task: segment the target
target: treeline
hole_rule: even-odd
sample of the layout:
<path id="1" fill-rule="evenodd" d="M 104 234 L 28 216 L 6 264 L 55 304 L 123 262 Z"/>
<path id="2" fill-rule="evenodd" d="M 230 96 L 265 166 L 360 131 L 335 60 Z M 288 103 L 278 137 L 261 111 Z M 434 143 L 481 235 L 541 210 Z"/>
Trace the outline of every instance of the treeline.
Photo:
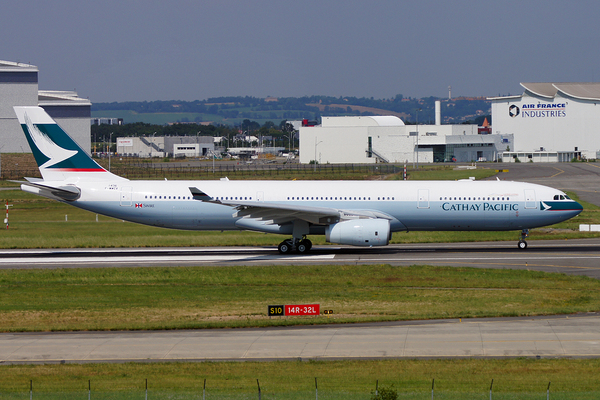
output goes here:
<path id="1" fill-rule="evenodd" d="M 192 101 L 157 101 L 94 103 L 91 111 L 103 111 L 128 110 L 138 113 L 188 113 L 218 115 L 226 119 L 286 119 L 290 120 L 303 118 L 318 119 L 323 113 L 314 104 L 323 106 L 336 105 L 342 105 L 346 107 L 327 107 L 326 115 L 330 116 L 343 115 L 374 115 L 370 112 L 353 110 L 351 106 L 367 107 L 380 109 L 408 115 L 406 123 L 414 123 L 418 117 L 419 123 L 432 123 L 435 118 L 435 100 L 442 100 L 442 114 L 447 122 L 458 123 L 469 121 L 482 114 L 490 114 L 490 102 L 482 99 L 462 99 L 448 100 L 435 97 L 417 98 L 407 98 L 399 94 L 392 98 L 380 99 L 357 97 L 310 96 L 299 97 L 261 98 L 246 96 L 218 97 Z M 202 122 L 199 116 L 195 122 Z"/>
<path id="2" fill-rule="evenodd" d="M 240 129 L 245 134 L 269 136 L 273 136 L 279 140 L 284 134 L 288 134 L 294 129 L 285 121 L 281 121 L 278 126 L 273 121 L 268 121 L 262 125 L 254 121 L 244 120 L 240 126 L 234 127 L 224 125 L 214 126 L 216 125 L 183 124 L 179 123 L 167 125 L 161 125 L 138 122 L 119 125 L 91 125 L 92 142 L 101 142 L 108 141 L 112 135 L 113 143 L 116 137 L 124 137 L 141 136 L 148 137 L 155 136 L 159 137 L 164 136 L 219 136 L 232 138 L 236 135 L 240 133 Z"/>

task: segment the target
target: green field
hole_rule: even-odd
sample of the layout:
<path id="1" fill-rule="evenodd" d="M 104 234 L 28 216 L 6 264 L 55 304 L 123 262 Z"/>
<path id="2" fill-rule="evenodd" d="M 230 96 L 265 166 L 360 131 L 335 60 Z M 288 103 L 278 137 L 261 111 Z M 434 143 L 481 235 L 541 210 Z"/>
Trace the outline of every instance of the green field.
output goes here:
<path id="1" fill-rule="evenodd" d="M 202 399 L 204 383 L 206 379 L 205 399 L 258 399 L 258 384 L 260 384 L 262 399 L 315 399 L 366 399 L 370 399 L 378 381 L 379 389 L 388 388 L 397 391 L 400 399 L 430 399 L 434 380 L 434 398 L 447 400 L 470 399 L 489 399 L 490 384 L 493 378 L 493 399 L 508 400 L 546 399 L 547 388 L 550 381 L 550 399 L 591 400 L 600 397 L 600 360 L 529 359 L 487 360 L 468 359 L 464 360 L 385 360 L 363 361 L 320 361 L 189 363 L 46 365 L 6 366 L 0 367 L 0 399 L 28 399 L 31 381 L 33 385 L 33 399 L 86 399 L 91 385 L 91 399 L 145 399 L 146 378 L 148 385 L 148 399 Z M 318 393 L 314 390 L 317 377 Z"/>
<path id="2" fill-rule="evenodd" d="M 600 281 L 588 277 L 520 270 L 417 266 L 403 267 L 384 265 L 340 265 L 225 267 L 84 268 L 80 269 L 0 270 L 0 330 L 5 331 L 145 330 L 271 326 L 444 318 L 463 318 L 540 315 L 596 311 L 600 309 Z M 284 317 L 267 317 L 268 304 L 304 304 L 319 303 L 325 309 L 333 309 L 334 316 Z"/>

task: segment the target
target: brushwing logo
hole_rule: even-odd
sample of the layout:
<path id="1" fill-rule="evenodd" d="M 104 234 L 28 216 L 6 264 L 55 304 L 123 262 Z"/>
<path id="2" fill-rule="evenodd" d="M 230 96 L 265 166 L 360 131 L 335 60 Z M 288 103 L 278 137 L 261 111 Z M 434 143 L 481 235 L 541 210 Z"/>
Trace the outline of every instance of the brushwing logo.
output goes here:
<path id="1" fill-rule="evenodd" d="M 40 165 L 40 168 L 47 168 L 70 158 L 77 154 L 77 151 L 64 149 L 53 142 L 51 138 L 46 134 L 40 131 L 32 122 L 26 112 L 24 115 L 25 122 L 29 132 L 31 139 L 40 152 L 49 159 L 42 165 Z"/>

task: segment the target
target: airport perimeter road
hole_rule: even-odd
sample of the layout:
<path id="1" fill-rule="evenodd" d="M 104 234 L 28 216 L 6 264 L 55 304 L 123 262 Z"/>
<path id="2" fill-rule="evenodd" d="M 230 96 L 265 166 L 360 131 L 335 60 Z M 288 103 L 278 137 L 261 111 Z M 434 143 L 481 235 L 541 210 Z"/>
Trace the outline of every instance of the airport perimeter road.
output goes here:
<path id="1" fill-rule="evenodd" d="M 576 316 L 466 320 L 449 320 L 286 328 L 226 329 L 183 331 L 123 332 L 43 333 L 0 334 L 0 364 L 26 363 L 93 362 L 234 360 L 238 361 L 292 359 L 415 358 L 510 357 L 600 357 L 600 315 L 593 313 Z"/>
<path id="2" fill-rule="evenodd" d="M 280 255 L 275 247 L 179 248 L 92 249 L 4 250 L 0 250 L 0 269 L 114 267 L 171 266 L 283 265 L 348 264 L 362 265 L 367 264 L 465 266 L 481 268 L 498 268 L 525 269 L 583 275 L 600 279 L 600 239 L 575 239 L 571 240 L 538 241 L 530 240 L 528 250 L 517 249 L 517 242 L 486 242 L 402 244 L 374 248 L 315 246 L 307 255 Z"/>

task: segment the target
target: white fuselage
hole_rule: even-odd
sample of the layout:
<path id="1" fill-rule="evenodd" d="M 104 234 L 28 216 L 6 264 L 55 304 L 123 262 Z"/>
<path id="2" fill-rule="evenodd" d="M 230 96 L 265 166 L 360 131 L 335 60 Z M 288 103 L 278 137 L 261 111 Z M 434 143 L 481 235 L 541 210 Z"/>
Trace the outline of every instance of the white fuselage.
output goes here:
<path id="1" fill-rule="evenodd" d="M 81 191 L 80 199 L 68 203 L 90 211 L 138 223 L 170 228 L 196 230 L 223 230 L 246 229 L 285 234 L 291 233 L 291 227 L 258 223 L 251 218 L 235 217 L 236 210 L 233 206 L 195 200 L 189 188 L 199 188 L 216 201 L 277 203 L 301 207 L 320 207 L 359 212 L 360 211 L 375 212 L 389 219 L 391 231 L 430 230 L 520 230 L 553 224 L 570 218 L 581 212 L 581 205 L 567 198 L 560 190 L 534 184 L 500 181 L 227 181 L 140 181 L 118 180 L 113 182 L 82 181 L 77 184 Z M 310 234 L 323 234 L 325 226 L 313 223 L 310 228 Z"/>

